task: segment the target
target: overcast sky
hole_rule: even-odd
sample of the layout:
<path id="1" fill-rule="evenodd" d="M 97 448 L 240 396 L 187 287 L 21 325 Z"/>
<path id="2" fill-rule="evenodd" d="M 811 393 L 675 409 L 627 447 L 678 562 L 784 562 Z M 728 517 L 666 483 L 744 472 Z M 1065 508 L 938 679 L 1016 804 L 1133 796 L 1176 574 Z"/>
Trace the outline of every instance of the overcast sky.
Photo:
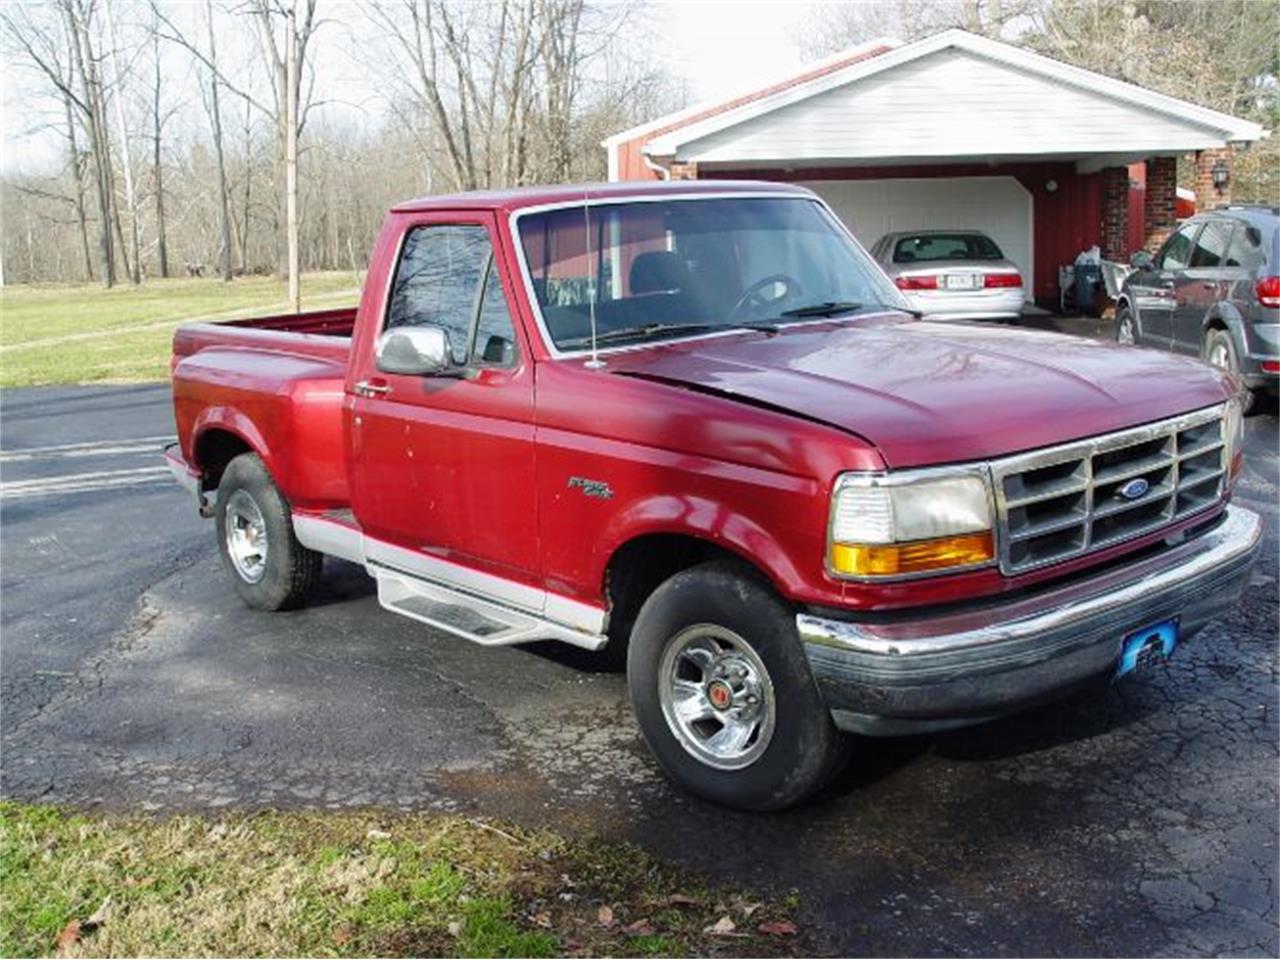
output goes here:
<path id="1" fill-rule="evenodd" d="M 654 56 L 674 78 L 683 78 L 692 101 L 719 97 L 767 82 L 771 77 L 794 69 L 804 61 L 799 46 L 800 25 L 817 4 L 808 2 L 680 0 L 655 4 L 648 19 Z M 57 137 L 37 131 L 43 117 L 32 110 L 33 77 L 7 60 L 3 64 L 3 93 L 0 104 L 3 133 L 0 167 L 5 171 L 34 171 L 58 161 L 58 151 L 64 148 Z M 363 101 L 364 109 L 339 106 L 334 110 L 368 117 L 368 101 L 376 87 L 352 53 L 352 34 L 359 34 L 358 9 L 343 0 L 320 0 L 321 13 L 344 23 L 344 30 L 316 34 L 327 46 L 316 47 L 324 52 L 325 74 L 316 91 L 322 96 L 331 96 L 336 88 L 347 103 Z M 172 52 L 174 82 L 195 92 L 197 82 L 181 53 Z M 227 48 L 220 39 L 220 56 L 232 61 L 252 54 Z M 117 1 L 120 10 L 146 10 L 141 4 Z M 200 10 L 203 4 L 188 8 L 189 14 Z M 371 86 L 361 92 L 362 80 Z M 319 89 L 327 83 L 331 90 Z"/>

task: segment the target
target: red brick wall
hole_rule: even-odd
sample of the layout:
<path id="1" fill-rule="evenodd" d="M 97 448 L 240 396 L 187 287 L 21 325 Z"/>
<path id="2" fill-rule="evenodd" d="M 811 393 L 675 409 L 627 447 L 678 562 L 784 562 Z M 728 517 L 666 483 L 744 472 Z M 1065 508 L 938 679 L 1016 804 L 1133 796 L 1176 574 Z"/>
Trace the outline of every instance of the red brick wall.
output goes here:
<path id="1" fill-rule="evenodd" d="M 1146 186 L 1143 211 L 1145 229 L 1144 248 L 1153 254 L 1177 226 L 1176 209 L 1177 162 L 1175 157 L 1159 157 L 1146 160 Z"/>
<path id="2" fill-rule="evenodd" d="M 1130 252 L 1128 248 L 1129 178 L 1127 167 L 1109 167 L 1101 171 L 1102 199 L 1101 251 L 1104 259 L 1126 263 Z"/>
<path id="3" fill-rule="evenodd" d="M 1230 148 L 1204 150 L 1197 153 L 1195 161 L 1195 178 L 1194 189 L 1196 196 L 1196 206 L 1197 212 L 1230 202 L 1230 180 L 1221 191 L 1213 185 L 1212 168 L 1221 160 L 1226 166 L 1230 177 L 1232 155 Z"/>

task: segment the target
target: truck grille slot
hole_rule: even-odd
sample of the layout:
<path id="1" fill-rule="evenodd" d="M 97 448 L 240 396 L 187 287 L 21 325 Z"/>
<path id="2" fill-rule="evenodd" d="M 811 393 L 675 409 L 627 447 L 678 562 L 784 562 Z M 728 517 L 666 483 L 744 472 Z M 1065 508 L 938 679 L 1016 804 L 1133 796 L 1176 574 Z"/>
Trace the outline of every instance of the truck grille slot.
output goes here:
<path id="1" fill-rule="evenodd" d="M 1002 459 L 991 464 L 997 497 L 1001 570 L 1010 575 L 1072 558 L 1158 530 L 1220 501 L 1226 469 L 1221 410 L 1216 407 L 1153 424 Z"/>

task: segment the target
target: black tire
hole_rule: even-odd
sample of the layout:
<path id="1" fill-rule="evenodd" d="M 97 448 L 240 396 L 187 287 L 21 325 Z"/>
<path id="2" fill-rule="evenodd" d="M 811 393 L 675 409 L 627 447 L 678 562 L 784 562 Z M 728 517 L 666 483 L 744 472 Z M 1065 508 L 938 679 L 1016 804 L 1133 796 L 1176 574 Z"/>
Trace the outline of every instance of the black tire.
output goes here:
<path id="1" fill-rule="evenodd" d="M 1129 345 L 1137 345 L 1137 328 L 1132 312 L 1126 304 L 1120 307 L 1116 315 L 1116 339 L 1118 343 Z M 1124 339 L 1123 332 L 1127 327 L 1129 331 L 1130 340 Z"/>
<path id="2" fill-rule="evenodd" d="M 682 571 L 661 584 L 641 607 L 628 649 L 628 684 L 633 707 L 645 740 L 668 776 L 689 792 L 727 806 L 756 811 L 778 810 L 793 805 L 819 789 L 840 767 L 847 751 L 844 739 L 835 728 L 813 678 L 796 631 L 794 613 L 770 587 L 740 565 L 716 561 Z M 688 636 L 704 628 L 727 632 L 746 642 L 766 671 L 774 705 L 772 733 L 767 738 L 757 737 L 752 748 L 760 753 L 739 769 L 722 769 L 697 756 L 683 741 L 664 711 L 660 687 L 665 681 L 662 660 Z"/>
<path id="3" fill-rule="evenodd" d="M 218 543 L 223 562 L 242 601 L 251 608 L 272 611 L 295 608 L 304 602 L 318 581 L 324 555 L 301 546 L 294 533 L 289 505 L 257 454 L 247 453 L 234 458 L 224 471 L 219 484 L 216 515 Z M 245 572 L 246 561 L 233 559 L 228 536 L 228 526 L 237 522 L 229 519 L 229 512 L 245 509 L 245 496 L 260 515 L 265 536 L 265 556 L 256 575 Z"/>

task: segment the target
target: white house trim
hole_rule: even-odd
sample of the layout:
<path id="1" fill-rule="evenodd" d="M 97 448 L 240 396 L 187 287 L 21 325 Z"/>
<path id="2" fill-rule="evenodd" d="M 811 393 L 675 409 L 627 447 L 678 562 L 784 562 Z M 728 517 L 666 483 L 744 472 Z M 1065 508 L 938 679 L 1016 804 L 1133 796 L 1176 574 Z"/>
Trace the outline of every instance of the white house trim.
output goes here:
<path id="1" fill-rule="evenodd" d="M 643 146 L 643 152 L 656 156 L 678 156 L 681 147 L 771 112 L 837 88 L 876 75 L 949 48 L 961 51 L 1169 117 L 1179 122 L 1204 129 L 1215 141 L 1254 141 L 1263 137 L 1263 128 L 1257 124 L 1111 78 L 1006 44 L 957 30 L 949 30 L 913 43 L 908 44 L 790 87 L 661 135 Z M 647 125 L 652 130 L 679 121 L 679 115 L 674 114 Z M 640 135 L 634 131 L 628 131 L 623 140 Z"/>
<path id="2" fill-rule="evenodd" d="M 728 95 L 706 100 L 612 135 L 600 142 L 607 149 L 670 125 L 676 124 L 763 89 L 785 84 L 845 60 L 864 55 L 879 48 L 898 48 L 902 41 L 890 38 L 878 38 L 845 49 L 824 59 L 808 62 L 802 68 L 796 69 L 767 80 L 753 82 L 751 86 Z"/>

